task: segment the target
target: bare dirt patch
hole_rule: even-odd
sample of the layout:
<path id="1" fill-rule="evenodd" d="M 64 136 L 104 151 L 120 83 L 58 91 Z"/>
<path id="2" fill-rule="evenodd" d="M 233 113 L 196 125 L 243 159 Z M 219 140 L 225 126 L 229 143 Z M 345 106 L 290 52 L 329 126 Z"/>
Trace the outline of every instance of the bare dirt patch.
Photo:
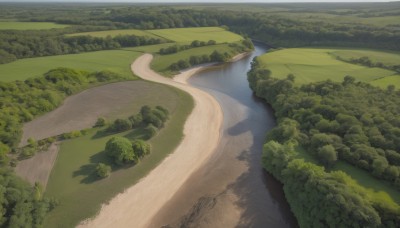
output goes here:
<path id="1" fill-rule="evenodd" d="M 35 182 L 39 182 L 44 188 L 48 185 L 47 184 L 51 171 L 57 157 L 59 147 L 58 143 L 53 143 L 48 149 L 47 151 L 41 152 L 35 155 L 34 157 L 20 161 L 17 165 L 15 169 L 16 173 L 20 176 L 27 180 L 27 181 L 33 185 Z"/>
<path id="2" fill-rule="evenodd" d="M 172 96 L 177 96 L 174 91 L 164 86 L 144 81 L 128 81 L 109 84 L 89 89 L 75 95 L 68 97 L 60 107 L 48 113 L 25 124 L 23 128 L 23 134 L 20 146 L 26 145 L 27 139 L 31 137 L 38 140 L 68 132 L 75 130 L 80 130 L 92 127 L 96 121 L 98 117 L 105 117 L 109 119 L 113 119 L 122 117 L 126 117 L 138 111 L 142 105 L 161 105 L 173 111 L 177 104 L 175 103 L 176 99 L 170 99 L 169 103 L 158 104 L 154 103 L 154 97 L 164 96 L 168 94 Z M 136 99 L 140 94 L 140 100 Z"/>

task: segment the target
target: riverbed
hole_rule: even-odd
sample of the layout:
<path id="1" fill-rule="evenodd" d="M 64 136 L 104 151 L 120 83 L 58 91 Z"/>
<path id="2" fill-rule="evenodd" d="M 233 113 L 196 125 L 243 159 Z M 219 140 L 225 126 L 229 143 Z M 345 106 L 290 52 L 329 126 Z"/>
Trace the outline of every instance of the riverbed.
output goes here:
<path id="1" fill-rule="evenodd" d="M 152 227 L 168 226 L 175 227 L 297 227 L 297 222 L 290 210 L 283 193 L 282 185 L 262 169 L 261 162 L 262 146 L 265 140 L 266 133 L 276 125 L 272 109 L 261 100 L 255 97 L 248 85 L 246 74 L 251 66 L 251 62 L 253 58 L 266 52 L 266 48 L 261 45 L 256 45 L 255 51 L 250 55 L 236 62 L 202 72 L 189 79 L 190 84 L 207 92 L 215 97 L 222 108 L 224 120 L 219 146 L 213 156 L 191 176 L 174 196 L 157 214 L 153 220 Z"/>

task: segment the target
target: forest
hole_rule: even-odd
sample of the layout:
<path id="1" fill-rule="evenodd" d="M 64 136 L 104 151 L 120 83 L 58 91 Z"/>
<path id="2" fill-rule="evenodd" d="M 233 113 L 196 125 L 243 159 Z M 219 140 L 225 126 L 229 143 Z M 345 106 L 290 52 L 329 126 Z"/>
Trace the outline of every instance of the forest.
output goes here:
<path id="1" fill-rule="evenodd" d="M 87 51 L 102 50 L 130 46 L 159 43 L 164 41 L 155 38 L 130 36 L 99 38 L 85 36 L 69 37 L 64 35 L 79 32 L 120 29 L 157 29 L 191 27 L 218 26 L 224 26 L 237 33 L 247 34 L 253 39 L 260 40 L 272 46 L 296 47 L 301 46 L 333 46 L 375 48 L 396 50 L 400 50 L 400 33 L 396 26 L 391 24 L 384 26 L 357 22 L 357 17 L 343 23 L 335 23 L 329 19 L 321 20 L 299 20 L 293 17 L 291 13 L 325 13 L 329 15 L 338 15 L 345 6 L 339 5 L 330 9 L 323 5 L 316 4 L 316 9 L 312 10 L 294 5 L 279 5 L 286 9 L 282 15 L 269 10 L 268 6 L 256 5 L 240 11 L 231 5 L 223 10 L 213 9 L 209 6 L 187 7 L 180 8 L 171 6 L 154 7 L 148 6 L 134 6 L 120 7 L 116 6 L 90 7 L 81 8 L 77 5 L 71 4 L 68 11 L 53 5 L 49 11 L 46 7 L 42 9 L 32 5 L 25 6 L 9 4 L 5 5 L 0 15 L 6 18 L 13 17 L 22 21 L 41 22 L 52 22 L 71 25 L 69 27 L 56 29 L 35 31 L 31 30 L 24 31 L 0 30 L 0 58 L 2 63 L 13 61 L 21 58 L 82 52 Z M 386 5 L 367 5 L 365 10 L 349 10 L 349 15 L 354 14 L 362 18 L 374 17 L 366 13 L 373 8 L 377 13 L 375 17 L 389 15 L 390 8 Z M 128 38 L 133 42 L 125 42 Z M 31 12 L 29 14 L 23 13 L 27 11 Z M 397 3 L 391 3 L 395 7 Z M 257 8 L 262 9 L 255 12 Z"/>
<path id="2" fill-rule="evenodd" d="M 400 120 L 398 114 L 400 110 L 400 92 L 391 86 L 384 90 L 361 82 L 357 82 L 350 76 L 345 76 L 342 83 L 329 81 L 315 82 L 298 87 L 294 86 L 295 75 L 288 75 L 286 79 L 274 79 L 269 70 L 261 67 L 258 61 L 254 60 L 251 71 L 247 74 L 250 86 L 256 95 L 266 100 L 273 108 L 278 119 L 278 126 L 268 133 L 267 142 L 264 147 L 263 162 L 264 167 L 283 183 L 285 194 L 301 227 L 335 227 L 339 226 L 352 227 L 396 227 L 400 222 L 400 206 L 396 203 L 374 198 L 370 196 L 343 171 L 331 171 L 338 161 L 344 161 L 366 171 L 380 180 L 389 182 L 400 191 L 400 154 L 396 151 L 400 151 Z M 298 154 L 303 148 L 308 155 L 317 159 L 317 165 L 305 160 Z"/>

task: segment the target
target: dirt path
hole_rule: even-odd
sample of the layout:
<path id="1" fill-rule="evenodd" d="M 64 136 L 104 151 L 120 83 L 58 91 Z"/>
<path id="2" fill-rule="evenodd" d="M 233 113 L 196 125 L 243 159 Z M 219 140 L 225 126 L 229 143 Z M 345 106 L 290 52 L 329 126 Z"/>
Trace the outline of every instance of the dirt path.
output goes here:
<path id="1" fill-rule="evenodd" d="M 48 149 L 47 151 L 41 152 L 35 155 L 34 157 L 20 161 L 18 163 L 15 169 L 16 173 L 20 176 L 27 180 L 27 181 L 33 185 L 35 182 L 39 182 L 46 190 L 47 183 L 53 166 L 57 157 L 58 149 L 59 151 L 59 146 L 57 143 L 53 143 Z"/>
<path id="2" fill-rule="evenodd" d="M 109 202 L 109 204 L 103 206 L 99 214 L 96 218 L 84 222 L 78 227 L 147 227 L 153 217 L 158 211 L 178 190 L 193 172 L 197 170 L 215 150 L 219 142 L 223 117 L 221 108 L 219 104 L 212 96 L 205 92 L 186 84 L 186 79 L 205 67 L 205 66 L 191 69 L 180 74 L 173 80 L 161 76 L 149 68 L 153 56 L 149 54 L 144 54 L 135 61 L 131 67 L 133 72 L 144 79 L 173 86 L 191 94 L 195 102 L 195 106 L 184 127 L 184 132 L 185 136 L 181 143 L 172 154 L 168 157 L 148 175 L 138 183 L 117 196 Z"/>

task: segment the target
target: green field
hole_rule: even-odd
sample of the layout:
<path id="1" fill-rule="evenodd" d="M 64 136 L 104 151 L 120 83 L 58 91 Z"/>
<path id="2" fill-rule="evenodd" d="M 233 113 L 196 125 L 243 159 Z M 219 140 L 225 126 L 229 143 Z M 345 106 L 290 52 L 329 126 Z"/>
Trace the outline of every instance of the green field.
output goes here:
<path id="1" fill-rule="evenodd" d="M 167 108 L 171 111 L 170 119 L 167 123 L 166 127 L 161 130 L 158 135 L 151 139 L 152 152 L 136 166 L 118 169 L 113 171 L 110 177 L 102 180 L 94 180 L 93 177 L 88 177 L 94 164 L 107 159 L 102 152 L 106 142 L 111 136 L 92 139 L 96 131 L 91 131 L 88 135 L 68 141 L 62 143 L 59 154 L 48 183 L 46 191 L 46 195 L 59 199 L 60 205 L 50 213 L 46 220 L 45 227 L 73 227 L 78 223 L 84 219 L 95 215 L 100 208 L 101 204 L 106 202 L 116 195 L 132 185 L 154 168 L 177 146 L 183 136 L 183 125 L 193 106 L 193 100 L 189 95 L 177 89 L 168 86 L 168 91 L 161 95 L 156 86 L 154 93 L 158 94 L 151 103 L 155 102 Z M 117 134 L 131 138 L 140 133 L 136 130 Z M 136 104 L 132 104 L 138 111 L 140 107 Z M 138 100 L 141 99 L 139 95 Z"/>
<path id="2" fill-rule="evenodd" d="M 41 75 L 51 69 L 59 67 L 65 67 L 77 69 L 79 70 L 94 71 L 108 70 L 125 75 L 132 75 L 130 68 L 130 66 L 134 59 L 138 57 L 142 53 L 119 50 L 110 50 L 106 51 L 100 51 L 77 54 L 43 57 L 24 59 L 19 60 L 6 64 L 0 64 L 0 81 L 24 80 L 24 79 Z"/>
<path id="3" fill-rule="evenodd" d="M 374 83 L 376 79 L 377 85 L 386 88 L 388 84 L 395 83 L 395 80 L 383 80 L 385 78 L 396 74 L 396 72 L 380 68 L 370 68 L 363 66 L 348 63 L 338 60 L 329 53 L 337 53 L 335 54 L 346 53 L 348 56 L 353 50 L 329 49 L 295 48 L 275 51 L 262 55 L 259 59 L 262 65 L 271 70 L 273 77 L 280 78 L 284 78 L 289 74 L 294 74 L 296 77 L 295 82 L 299 84 L 306 84 L 311 82 L 327 80 L 329 79 L 333 81 L 342 81 L 345 76 L 348 75 L 352 76 L 360 81 Z M 368 51 L 372 52 L 381 59 L 390 59 L 393 54 L 380 51 Z M 358 50 L 354 50 L 354 56 L 355 55 L 361 52 Z"/>
<path id="4" fill-rule="evenodd" d="M 108 36 L 114 37 L 120 35 L 126 35 L 145 36 L 155 38 L 161 38 L 143 30 L 129 29 L 125 29 L 123 30 L 112 30 L 102 31 L 86 32 L 80 33 L 68 34 L 68 36 L 87 36 L 100 37 L 104 38 Z"/>
<path id="5" fill-rule="evenodd" d="M 214 40 L 218 43 L 225 43 L 225 42 L 229 43 L 239 41 L 243 39 L 240 35 L 230 32 L 222 28 L 218 27 L 200 27 L 196 28 L 183 28 L 169 29 L 151 30 L 147 30 L 147 32 L 174 42 L 183 43 L 189 43 L 194 40 L 205 41 Z"/>
<path id="6" fill-rule="evenodd" d="M 48 22 L 4 22 L 0 21 L 0 30 L 40 30 L 44 29 L 63 28 L 67 27 L 70 25 L 65 25 L 52 23 Z"/>
<path id="7" fill-rule="evenodd" d="M 380 62 L 388 66 L 399 65 L 400 63 L 400 53 L 398 52 L 388 52 L 369 50 L 347 50 L 343 49 L 345 50 L 337 50 L 329 53 L 335 57 L 339 57 L 345 60 L 358 59 L 362 57 L 368 57 L 371 61 L 375 63 Z"/>

